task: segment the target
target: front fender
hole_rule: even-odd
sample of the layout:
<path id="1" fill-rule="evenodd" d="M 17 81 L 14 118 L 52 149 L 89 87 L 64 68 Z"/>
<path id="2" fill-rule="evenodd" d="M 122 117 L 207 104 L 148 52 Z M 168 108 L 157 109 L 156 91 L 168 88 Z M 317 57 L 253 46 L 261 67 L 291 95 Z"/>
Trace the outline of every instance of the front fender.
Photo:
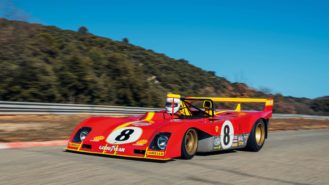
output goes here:
<path id="1" fill-rule="evenodd" d="M 172 125 L 169 124 L 169 125 L 161 129 L 160 132 L 167 132 L 171 133 L 171 135 L 166 148 L 166 157 L 171 158 L 176 158 L 181 156 L 182 141 L 187 130 L 192 127 L 187 124 L 183 123 L 179 123 L 179 124 L 172 123 Z"/>

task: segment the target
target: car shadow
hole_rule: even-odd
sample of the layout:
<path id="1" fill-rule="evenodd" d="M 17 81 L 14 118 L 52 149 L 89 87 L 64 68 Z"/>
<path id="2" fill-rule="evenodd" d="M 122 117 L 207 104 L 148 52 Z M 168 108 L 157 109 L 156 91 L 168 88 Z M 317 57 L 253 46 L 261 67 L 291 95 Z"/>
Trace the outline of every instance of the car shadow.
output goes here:
<path id="1" fill-rule="evenodd" d="M 228 154 L 235 153 L 238 151 L 236 150 L 223 150 L 221 151 L 205 152 L 197 152 L 197 154 L 195 155 L 200 156 L 206 156 L 219 155 L 223 155 Z"/>

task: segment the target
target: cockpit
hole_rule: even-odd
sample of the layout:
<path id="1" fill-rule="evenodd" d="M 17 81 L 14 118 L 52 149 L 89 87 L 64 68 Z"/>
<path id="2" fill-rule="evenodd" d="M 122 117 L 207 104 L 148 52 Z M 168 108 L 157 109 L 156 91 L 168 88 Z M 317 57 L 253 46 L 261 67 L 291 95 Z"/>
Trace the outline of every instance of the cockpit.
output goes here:
<path id="1" fill-rule="evenodd" d="M 180 118 L 193 118 L 212 117 L 214 114 L 213 103 L 211 100 L 207 99 L 198 99 L 178 98 L 167 98 L 166 103 L 166 112 L 172 115 L 174 115 Z"/>

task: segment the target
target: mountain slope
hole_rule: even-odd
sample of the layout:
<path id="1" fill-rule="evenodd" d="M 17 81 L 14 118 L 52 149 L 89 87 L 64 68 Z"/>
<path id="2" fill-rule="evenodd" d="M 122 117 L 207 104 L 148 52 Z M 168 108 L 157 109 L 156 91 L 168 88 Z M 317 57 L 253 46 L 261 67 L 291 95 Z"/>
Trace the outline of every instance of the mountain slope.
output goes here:
<path id="1" fill-rule="evenodd" d="M 84 29 L 77 32 L 59 29 L 55 27 L 1 19 L 0 20 L 0 100 L 78 103 L 103 104 L 139 106 L 162 106 L 166 92 L 172 92 L 188 95 L 247 97 L 275 97 L 275 112 L 315 114 L 327 114 L 326 110 L 314 108 L 313 100 L 302 98 L 285 97 L 280 95 L 272 95 L 257 91 L 241 83 L 231 83 L 224 78 L 216 76 L 213 72 L 203 70 L 190 64 L 185 60 L 175 60 L 164 55 L 130 44 L 126 41 L 120 42 L 106 38 L 98 37 L 88 33 Z"/>

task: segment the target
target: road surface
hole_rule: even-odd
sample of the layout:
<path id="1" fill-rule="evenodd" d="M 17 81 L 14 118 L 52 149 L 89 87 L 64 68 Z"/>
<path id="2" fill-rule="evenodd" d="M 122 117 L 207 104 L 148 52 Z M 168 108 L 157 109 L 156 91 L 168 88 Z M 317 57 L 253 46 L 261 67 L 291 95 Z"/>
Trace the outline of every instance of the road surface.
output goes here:
<path id="1" fill-rule="evenodd" d="M 153 162 L 147 161 L 89 155 L 63 152 L 63 147 L 44 147 L 20 149 L 10 149 L 0 150 L 0 184 L 11 185 L 15 184 L 20 185 L 24 184 L 39 185 L 52 184 L 56 185 L 63 184 L 79 185 L 90 184 L 99 184 L 122 185 L 126 184 L 143 185 L 191 185 L 195 184 L 199 185 L 214 184 L 224 185 L 239 184 L 294 184 L 298 185 L 311 184 L 329 184 L 329 129 L 322 130 L 294 131 L 275 132 L 270 134 L 270 137 L 261 151 L 257 153 L 242 151 L 236 151 L 220 153 L 214 153 L 207 155 L 197 155 L 191 160 L 175 160 L 167 162 Z"/>

